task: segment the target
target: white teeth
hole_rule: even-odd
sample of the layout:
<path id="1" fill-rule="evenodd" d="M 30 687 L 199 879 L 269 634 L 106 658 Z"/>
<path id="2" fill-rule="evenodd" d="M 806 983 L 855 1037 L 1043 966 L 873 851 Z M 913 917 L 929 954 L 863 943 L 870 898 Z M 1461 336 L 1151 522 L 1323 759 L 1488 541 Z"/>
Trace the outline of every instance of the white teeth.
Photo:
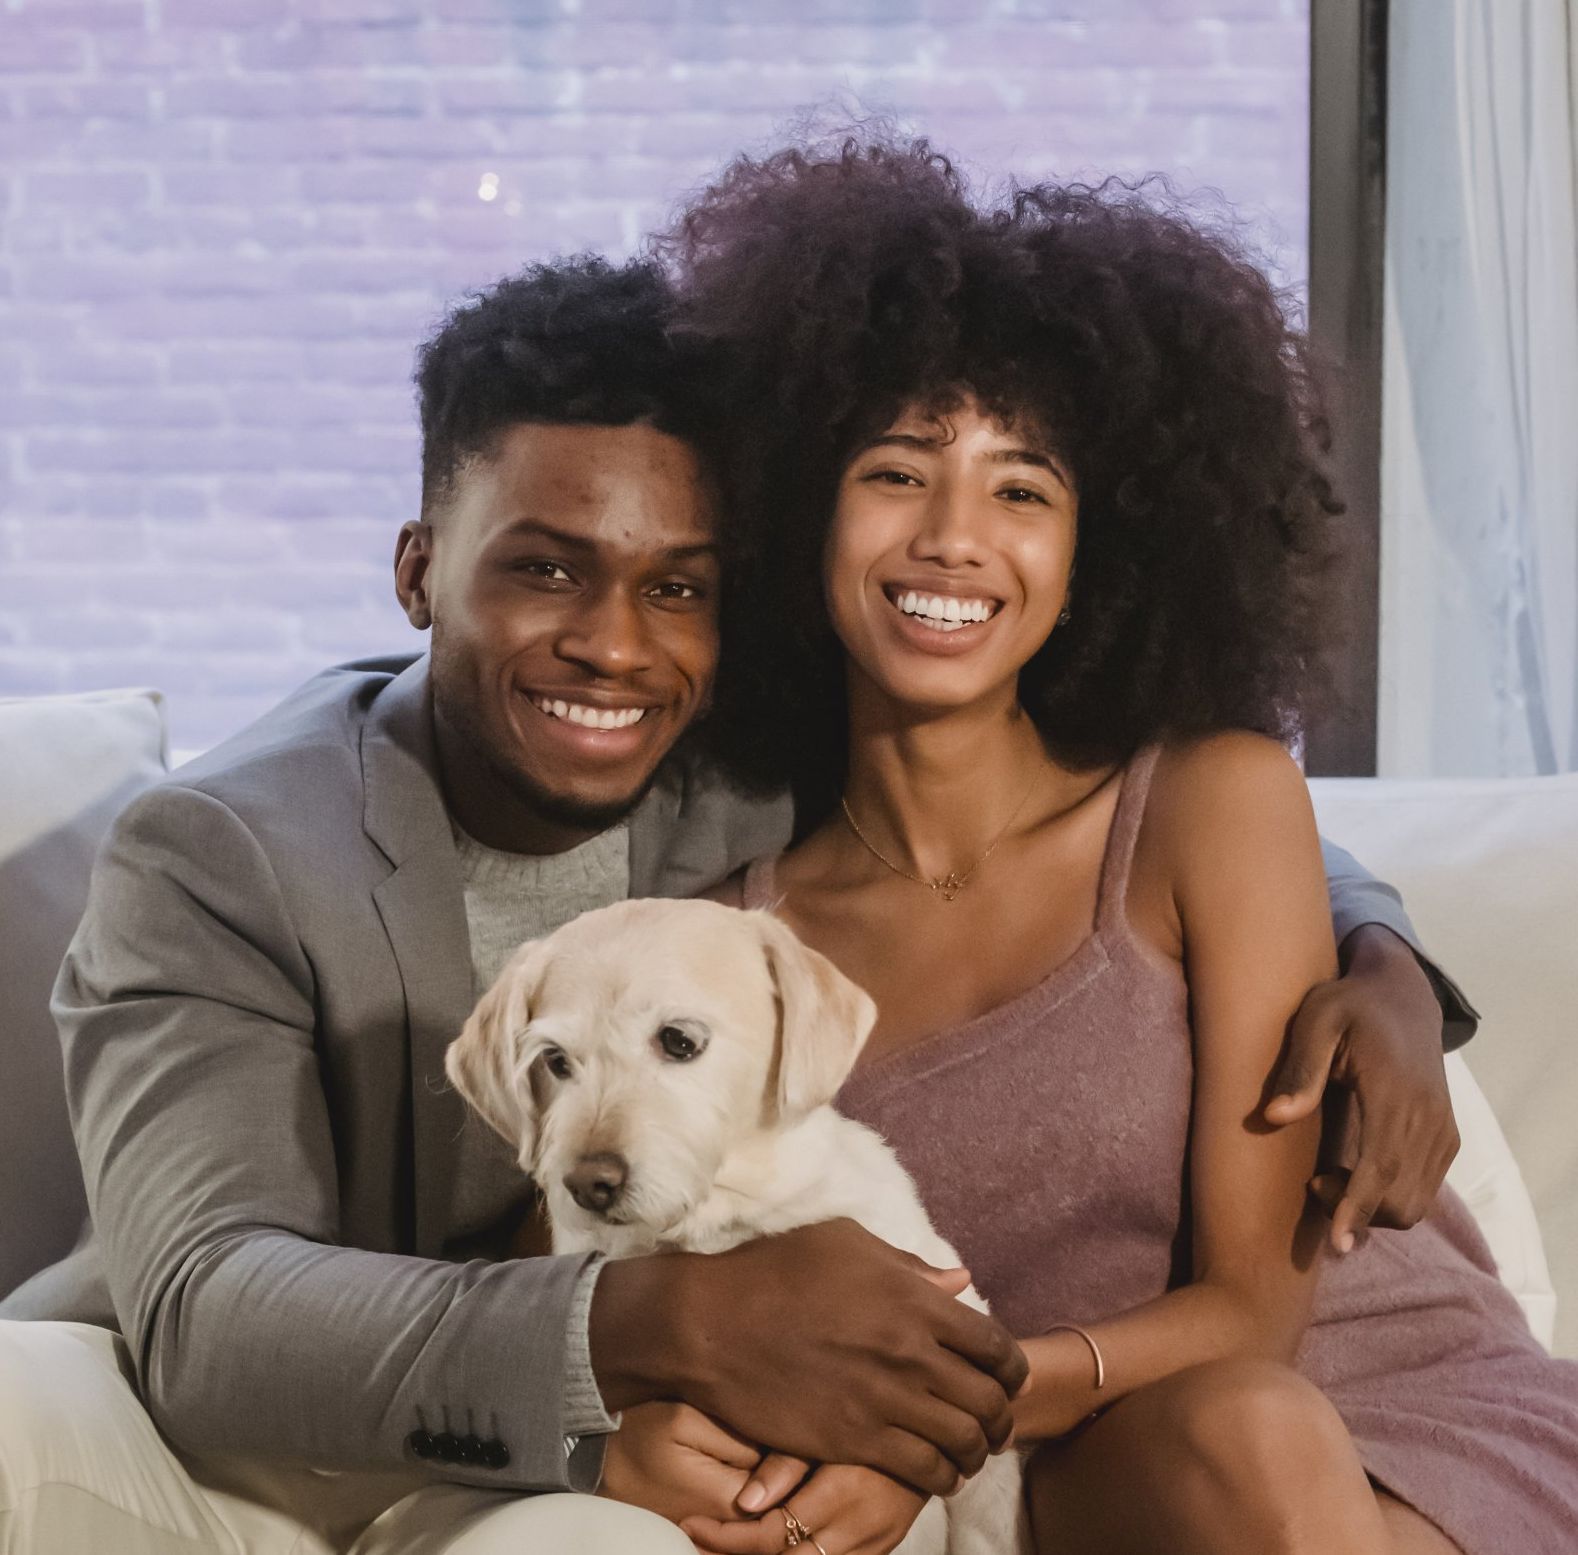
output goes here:
<path id="1" fill-rule="evenodd" d="M 649 709 L 642 707 L 620 709 L 594 708 L 580 704 L 568 703 L 562 700 L 533 697 L 534 704 L 547 715 L 585 727 L 606 730 L 625 728 L 639 722 Z"/>
<path id="2" fill-rule="evenodd" d="M 994 613 L 994 606 L 985 599 L 963 600 L 956 596 L 929 596 L 912 591 L 906 591 L 895 598 L 895 604 L 899 610 L 924 624 L 950 630 L 969 623 L 987 621 Z"/>

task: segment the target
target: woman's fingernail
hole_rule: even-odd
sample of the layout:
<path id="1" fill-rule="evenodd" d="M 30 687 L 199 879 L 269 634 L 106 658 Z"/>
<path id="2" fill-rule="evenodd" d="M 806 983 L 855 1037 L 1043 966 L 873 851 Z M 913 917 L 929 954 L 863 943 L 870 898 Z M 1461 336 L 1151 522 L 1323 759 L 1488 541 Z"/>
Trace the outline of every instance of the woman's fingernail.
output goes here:
<path id="1" fill-rule="evenodd" d="M 766 1501 L 766 1490 L 759 1482 L 753 1481 L 746 1486 L 737 1499 L 737 1503 L 742 1510 L 753 1513 L 759 1510 Z"/>

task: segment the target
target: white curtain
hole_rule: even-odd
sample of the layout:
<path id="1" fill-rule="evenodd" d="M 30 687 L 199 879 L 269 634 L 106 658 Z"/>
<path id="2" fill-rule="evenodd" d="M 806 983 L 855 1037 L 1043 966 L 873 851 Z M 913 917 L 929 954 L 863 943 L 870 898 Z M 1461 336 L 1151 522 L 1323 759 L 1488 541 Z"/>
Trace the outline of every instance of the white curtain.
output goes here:
<path id="1" fill-rule="evenodd" d="M 1383 774 L 1506 775 L 1578 769 L 1578 126 L 1578 0 L 1394 0 L 1390 8 L 1382 505 L 1380 769 Z"/>

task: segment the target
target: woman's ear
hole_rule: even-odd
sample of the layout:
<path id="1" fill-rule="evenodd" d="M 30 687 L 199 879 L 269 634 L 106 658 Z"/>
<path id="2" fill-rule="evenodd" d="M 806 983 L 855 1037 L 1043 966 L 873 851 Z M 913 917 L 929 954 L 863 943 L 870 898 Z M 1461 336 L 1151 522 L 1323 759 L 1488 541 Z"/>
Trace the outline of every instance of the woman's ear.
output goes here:
<path id="1" fill-rule="evenodd" d="M 450 1081 L 482 1118 L 516 1150 L 523 1167 L 528 1167 L 535 1150 L 538 1108 L 527 1071 L 520 1063 L 521 1035 L 530 1018 L 530 1006 L 540 972 L 539 942 L 531 941 L 520 947 L 469 1016 L 459 1037 L 446 1049 L 445 1068 Z"/>
<path id="2" fill-rule="evenodd" d="M 852 1070 L 859 1053 L 876 1020 L 876 1006 L 871 997 L 821 954 L 803 944 L 788 927 L 768 912 L 751 912 L 778 999 L 777 1066 L 777 1106 L 780 1117 L 793 1120 L 831 1101 Z"/>

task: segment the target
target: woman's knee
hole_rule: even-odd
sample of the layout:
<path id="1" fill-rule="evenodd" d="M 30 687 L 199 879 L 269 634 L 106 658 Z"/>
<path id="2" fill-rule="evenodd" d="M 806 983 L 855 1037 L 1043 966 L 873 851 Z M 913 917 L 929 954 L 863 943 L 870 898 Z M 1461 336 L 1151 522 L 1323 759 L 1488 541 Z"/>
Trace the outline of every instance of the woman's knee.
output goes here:
<path id="1" fill-rule="evenodd" d="M 1208 1363 L 1177 1374 L 1155 1401 L 1157 1422 L 1181 1471 L 1194 1477 L 1196 1491 L 1217 1491 L 1241 1506 L 1246 1496 L 1262 1501 L 1286 1494 L 1303 1497 L 1329 1484 L 1361 1483 L 1363 1471 L 1345 1426 L 1331 1403 L 1311 1383 L 1289 1368 L 1272 1362 L 1242 1359 Z"/>

